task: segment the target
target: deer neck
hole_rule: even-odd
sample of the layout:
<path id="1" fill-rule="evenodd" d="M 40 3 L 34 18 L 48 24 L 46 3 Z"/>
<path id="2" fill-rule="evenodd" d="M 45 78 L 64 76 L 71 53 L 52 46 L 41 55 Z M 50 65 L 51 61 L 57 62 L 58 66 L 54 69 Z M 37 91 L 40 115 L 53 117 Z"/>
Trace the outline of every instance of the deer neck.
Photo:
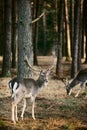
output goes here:
<path id="1" fill-rule="evenodd" d="M 75 79 L 73 80 L 72 81 L 69 85 L 68 88 L 71 89 L 76 86 L 79 82 L 79 81 Z"/>
<path id="2" fill-rule="evenodd" d="M 39 88 L 40 88 L 44 85 L 44 81 L 43 80 L 37 79 L 37 81 L 36 81 Z"/>

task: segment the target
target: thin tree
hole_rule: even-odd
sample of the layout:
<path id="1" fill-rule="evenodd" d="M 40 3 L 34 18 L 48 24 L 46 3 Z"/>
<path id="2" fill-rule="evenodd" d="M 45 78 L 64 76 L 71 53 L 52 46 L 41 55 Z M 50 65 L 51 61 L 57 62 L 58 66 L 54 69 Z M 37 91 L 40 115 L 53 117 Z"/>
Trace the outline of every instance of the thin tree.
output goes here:
<path id="1" fill-rule="evenodd" d="M 16 64 L 17 52 L 17 0 L 13 0 L 12 3 L 12 68 L 16 68 Z"/>
<path id="2" fill-rule="evenodd" d="M 53 1 L 53 6 L 55 11 L 54 16 L 54 21 L 53 19 L 54 25 L 54 32 L 55 36 L 53 40 L 54 41 L 53 46 L 53 48 L 52 48 L 54 52 L 55 50 L 55 54 L 57 50 L 56 46 L 57 48 L 58 38 L 58 1 L 56 0 Z"/>
<path id="3" fill-rule="evenodd" d="M 32 66 L 33 60 L 33 54 L 32 39 L 32 24 L 31 9 L 31 1 L 29 0 L 18 0 L 18 75 L 19 79 L 22 79 L 26 77 L 31 77 L 32 75 L 31 71 L 30 71 L 25 62 L 25 55 L 27 55 L 29 61 Z"/>
<path id="4" fill-rule="evenodd" d="M 46 22 L 46 1 L 44 1 L 44 6 L 43 10 L 44 14 L 43 19 L 43 54 L 46 55 L 46 48 L 47 40 L 46 37 L 47 39 L 46 30 L 46 25 L 47 27 Z"/>
<path id="5" fill-rule="evenodd" d="M 84 4 L 85 12 L 84 17 L 85 15 L 85 31 L 86 41 L 85 54 L 86 54 L 85 63 L 87 63 L 87 0 L 84 0 Z"/>
<path id="6" fill-rule="evenodd" d="M 76 0 L 75 9 L 75 13 L 74 17 L 75 15 L 75 20 L 74 25 L 75 23 L 74 28 L 74 36 L 73 49 L 72 62 L 71 74 L 71 78 L 74 78 L 78 70 L 78 51 L 79 37 L 79 24 L 80 10 L 80 1 Z"/>
<path id="7" fill-rule="evenodd" d="M 62 33 L 63 27 L 63 19 L 64 5 L 64 1 L 62 0 L 60 0 L 60 8 L 59 6 L 60 10 L 58 11 L 60 11 L 59 15 L 60 13 L 59 17 L 59 21 L 58 32 L 58 51 L 57 60 L 56 69 L 56 73 L 59 77 L 59 74 L 62 74 L 62 47 L 63 37 Z"/>
<path id="8" fill-rule="evenodd" d="M 65 19 L 65 26 L 66 40 L 66 44 L 67 48 L 66 53 L 66 60 L 70 60 L 71 56 L 71 49 L 70 36 L 70 29 L 69 20 L 68 9 L 67 0 L 64 0 L 64 9 L 65 15 L 64 13 Z"/>
<path id="9" fill-rule="evenodd" d="M 81 61 L 81 57 L 82 49 L 81 50 L 82 43 L 83 45 L 84 47 L 84 42 L 83 44 L 82 41 L 82 34 L 83 36 L 82 31 L 82 14 L 83 10 L 82 12 L 83 8 L 83 0 L 81 0 L 80 3 L 79 7 L 80 5 L 79 9 L 80 7 L 79 12 L 80 16 L 79 17 L 79 36 L 78 49 L 79 50 L 78 53 L 78 69 L 79 71 L 82 67 Z"/>
<path id="10" fill-rule="evenodd" d="M 4 24 L 4 16 L 3 18 L 4 14 L 4 1 L 2 0 L 0 0 L 0 52 L 1 56 L 3 53 L 3 49 L 4 37 L 4 31 L 3 30 L 4 26 L 3 22 Z"/>
<path id="11" fill-rule="evenodd" d="M 12 14 L 11 16 L 12 8 L 12 0 L 4 0 L 4 40 L 5 38 L 4 42 L 4 46 L 3 59 L 2 74 L 2 76 L 11 76 L 11 34 L 12 20 Z"/>
<path id="12" fill-rule="evenodd" d="M 85 40 L 84 42 L 85 36 L 85 4 L 84 0 L 83 0 L 83 4 L 82 13 L 82 37 L 81 50 L 81 58 L 85 58 Z"/>
<path id="13" fill-rule="evenodd" d="M 74 2 L 75 4 L 74 0 L 71 0 L 70 3 L 70 35 L 71 47 L 71 57 L 73 54 L 73 46 L 74 34 Z"/>
<path id="14" fill-rule="evenodd" d="M 33 45 L 34 59 L 34 65 L 38 65 L 37 54 L 37 48 L 38 34 L 38 21 L 34 23 L 33 26 Z M 33 8 L 34 12 L 34 18 L 33 16 L 34 19 L 38 18 L 39 8 L 39 0 L 37 1 L 35 0 L 34 3 L 34 10 Z"/>

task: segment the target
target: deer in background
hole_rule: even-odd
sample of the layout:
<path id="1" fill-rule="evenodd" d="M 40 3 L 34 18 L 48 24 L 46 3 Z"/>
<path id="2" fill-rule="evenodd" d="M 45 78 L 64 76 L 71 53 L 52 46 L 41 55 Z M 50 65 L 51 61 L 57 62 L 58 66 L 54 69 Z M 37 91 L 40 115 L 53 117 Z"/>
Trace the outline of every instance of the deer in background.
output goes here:
<path id="1" fill-rule="evenodd" d="M 22 111 L 21 115 L 22 121 L 23 119 L 24 113 L 26 106 L 26 98 L 31 98 L 32 106 L 32 117 L 35 121 L 34 106 L 35 108 L 35 100 L 38 93 L 41 89 L 42 87 L 47 85 L 48 81 L 48 76 L 53 68 L 54 66 L 54 64 L 46 70 L 40 70 L 39 75 L 37 79 L 37 80 L 32 79 L 34 78 L 28 78 L 21 80 L 20 81 L 17 77 L 12 79 L 12 80 L 9 81 L 9 87 L 11 91 L 12 99 L 12 120 L 15 124 L 17 120 L 18 122 L 17 109 L 17 105 L 20 101 L 24 100 L 22 101 L 24 102 Z M 30 69 L 34 71 L 38 71 L 35 69 L 30 65 L 27 57 L 25 57 L 25 60 Z"/>
<path id="2" fill-rule="evenodd" d="M 66 87 L 67 94 L 70 95 L 71 95 L 72 90 L 76 85 L 80 84 L 80 88 L 75 96 L 75 97 L 79 97 L 78 96 L 82 89 L 85 83 L 86 85 L 86 97 L 87 95 L 87 69 L 82 69 L 84 70 L 80 70 L 78 74 L 76 76 L 72 81 L 70 84 L 69 81 L 65 80 L 63 80 L 64 83 Z"/>

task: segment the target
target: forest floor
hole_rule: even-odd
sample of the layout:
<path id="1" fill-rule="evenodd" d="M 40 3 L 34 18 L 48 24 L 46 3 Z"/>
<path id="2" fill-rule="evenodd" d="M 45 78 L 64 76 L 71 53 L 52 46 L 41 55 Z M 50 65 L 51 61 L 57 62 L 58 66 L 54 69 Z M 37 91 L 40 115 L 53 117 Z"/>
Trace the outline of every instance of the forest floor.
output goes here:
<path id="1" fill-rule="evenodd" d="M 36 102 L 35 109 L 36 120 L 33 120 L 31 116 L 31 103 L 29 99 L 27 99 L 27 108 L 26 108 L 23 122 L 19 117 L 19 121 L 14 125 L 12 121 L 11 123 L 11 98 L 9 90 L 8 83 L 11 78 L 0 78 L 0 130 L 87 130 L 87 98 L 85 98 L 85 86 L 83 90 L 77 98 L 74 97 L 79 88 L 79 86 L 77 86 L 74 88 L 71 96 L 67 96 L 66 93 L 65 87 L 61 80 L 58 80 L 56 76 L 55 75 L 55 69 L 54 69 L 49 78 L 49 82 L 47 86 L 43 88 L 36 98 Z M 49 57 L 40 57 L 38 58 L 39 64 L 42 68 L 46 68 L 49 66 L 51 58 Z M 63 62 L 63 76 L 66 77 L 70 78 L 71 63 L 69 62 Z M 20 117 L 21 112 L 22 106 L 23 105 L 22 102 L 18 105 L 18 116 Z M 16 73 L 17 72 L 12 70 L 12 74 L 15 75 Z M 83 64 L 83 68 L 86 68 L 87 64 Z"/>

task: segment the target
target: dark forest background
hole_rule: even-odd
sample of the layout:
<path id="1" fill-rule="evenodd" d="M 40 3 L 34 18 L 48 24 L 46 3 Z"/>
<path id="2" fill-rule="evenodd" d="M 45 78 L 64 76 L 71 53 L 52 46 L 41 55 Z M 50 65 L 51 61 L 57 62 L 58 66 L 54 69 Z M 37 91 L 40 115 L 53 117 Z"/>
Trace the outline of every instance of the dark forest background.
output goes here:
<path id="1" fill-rule="evenodd" d="M 26 75 L 29 76 L 31 72 L 26 69 L 27 68 L 25 64 L 24 59 L 25 54 L 28 56 L 29 60 L 32 65 L 38 65 L 37 55 L 38 56 L 44 55 L 42 56 L 52 55 L 53 52 L 57 58 L 56 68 L 56 72 L 54 72 L 58 75 L 63 72 L 62 71 L 62 60 L 64 56 L 66 60 L 71 61 L 71 78 L 75 77 L 76 73 L 81 69 L 82 61 L 82 59 L 84 59 L 84 63 L 87 63 L 87 9 L 87 1 L 85 0 L 0 0 L 0 54 L 3 58 L 2 68 L 2 72 L 1 76 L 11 76 L 11 68 L 18 68 L 18 73 L 19 77 L 25 77 Z M 24 74 L 25 71 L 25 76 Z"/>

